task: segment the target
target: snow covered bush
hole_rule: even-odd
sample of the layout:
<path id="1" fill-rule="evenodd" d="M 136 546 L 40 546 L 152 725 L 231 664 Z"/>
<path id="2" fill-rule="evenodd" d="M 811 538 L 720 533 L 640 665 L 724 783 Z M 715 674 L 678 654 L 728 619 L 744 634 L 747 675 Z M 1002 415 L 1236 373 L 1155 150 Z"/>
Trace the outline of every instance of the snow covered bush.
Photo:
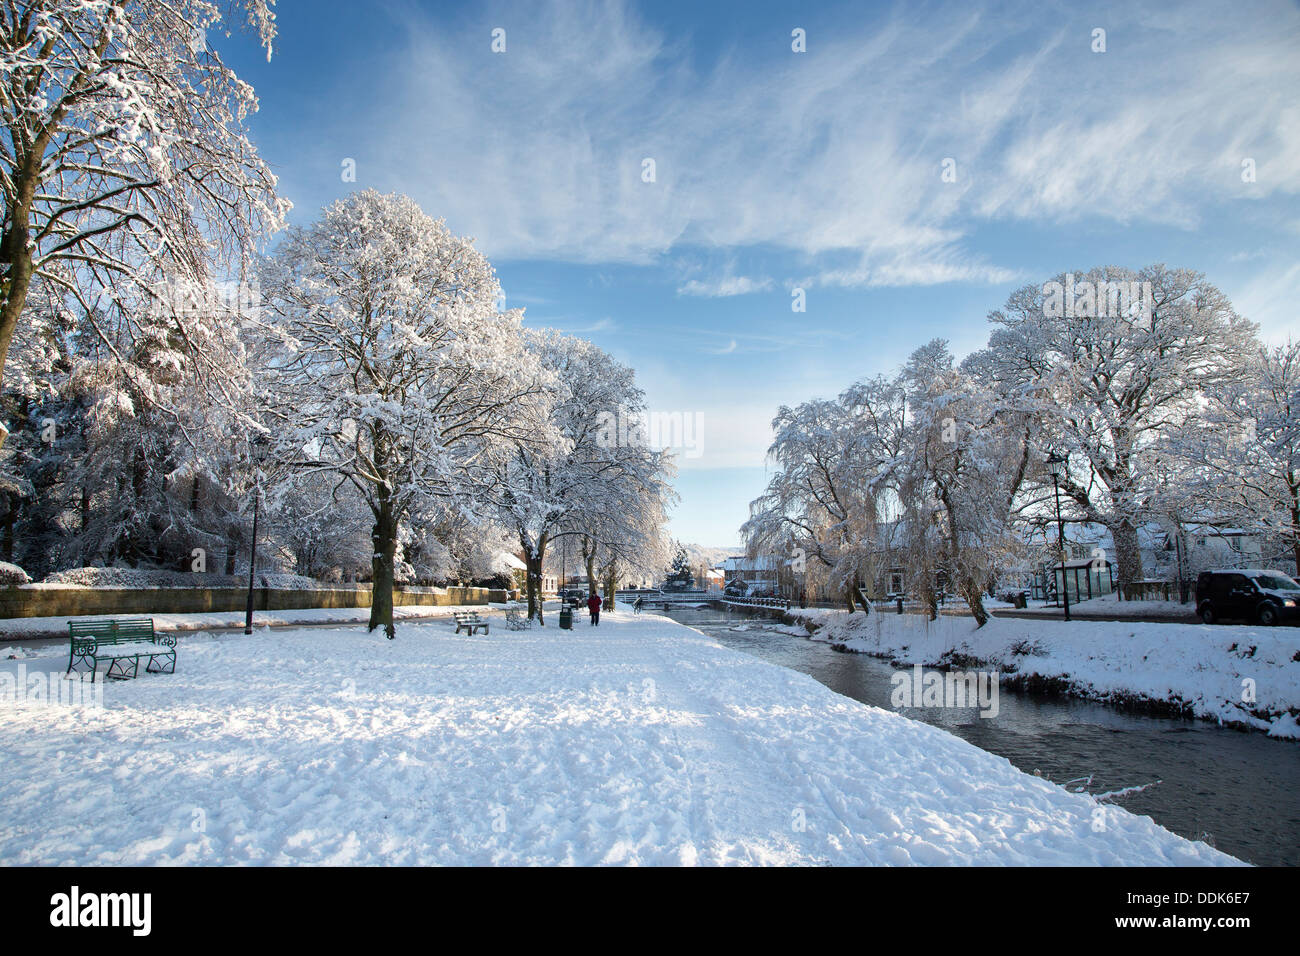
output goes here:
<path id="1" fill-rule="evenodd" d="M 30 583 L 30 577 L 20 566 L 11 563 L 0 561 L 0 586 L 15 586 Z"/>
<path id="2" fill-rule="evenodd" d="M 201 588 L 246 587 L 248 582 L 247 574 L 205 574 L 159 569 L 112 567 L 84 567 L 54 573 L 47 576 L 42 583 L 97 588 L 141 589 L 146 588 Z M 285 590 L 310 590 L 322 586 L 316 580 L 298 575 L 268 571 L 255 576 L 256 586 Z"/>

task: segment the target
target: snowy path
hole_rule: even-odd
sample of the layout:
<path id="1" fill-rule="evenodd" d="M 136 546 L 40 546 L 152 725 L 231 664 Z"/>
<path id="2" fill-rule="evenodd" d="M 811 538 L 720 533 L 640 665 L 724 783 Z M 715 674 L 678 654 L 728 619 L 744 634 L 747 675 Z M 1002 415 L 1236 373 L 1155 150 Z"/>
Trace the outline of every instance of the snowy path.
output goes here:
<path id="1" fill-rule="evenodd" d="M 1016 771 L 1010 764 L 938 729 L 836 695 L 810 678 L 725 648 L 665 618 L 617 614 L 594 627 L 454 636 L 447 624 L 404 624 L 395 643 L 351 629 L 180 639 L 178 673 L 109 685 L 100 712 L 30 701 L 0 703 L 0 863 L 158 864 L 174 863 L 493 864 L 546 863 L 1215 864 L 1234 860 L 1176 836 L 1149 821 Z M 62 668 L 57 659 L 0 662 L 4 671 Z"/>

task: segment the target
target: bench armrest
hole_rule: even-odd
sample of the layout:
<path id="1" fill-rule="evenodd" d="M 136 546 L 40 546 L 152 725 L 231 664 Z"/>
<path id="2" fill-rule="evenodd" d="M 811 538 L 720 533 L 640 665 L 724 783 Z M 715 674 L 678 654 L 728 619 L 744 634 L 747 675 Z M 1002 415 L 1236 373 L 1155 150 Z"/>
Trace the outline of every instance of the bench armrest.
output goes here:
<path id="1" fill-rule="evenodd" d="M 176 636 L 172 634 L 162 633 L 155 633 L 153 643 L 171 648 L 174 648 L 177 642 Z"/>
<path id="2" fill-rule="evenodd" d="M 97 651 L 97 641 L 93 638 L 74 638 L 71 639 L 71 651 L 72 655 L 77 657 L 88 656 L 94 656 Z"/>

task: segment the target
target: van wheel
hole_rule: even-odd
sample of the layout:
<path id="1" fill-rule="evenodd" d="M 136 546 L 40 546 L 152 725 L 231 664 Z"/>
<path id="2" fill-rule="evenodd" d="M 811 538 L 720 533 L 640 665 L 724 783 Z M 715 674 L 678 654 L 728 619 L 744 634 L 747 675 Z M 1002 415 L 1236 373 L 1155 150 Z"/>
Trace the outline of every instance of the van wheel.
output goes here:
<path id="1" fill-rule="evenodd" d="M 1208 625 L 1212 625 L 1216 623 L 1216 617 L 1211 606 L 1207 605 L 1200 609 L 1199 615 L 1203 623 Z"/>
<path id="2" fill-rule="evenodd" d="M 1277 624 L 1278 620 L 1278 612 L 1271 604 L 1266 604 L 1259 609 L 1258 616 L 1259 623 L 1264 626 L 1273 626 Z"/>

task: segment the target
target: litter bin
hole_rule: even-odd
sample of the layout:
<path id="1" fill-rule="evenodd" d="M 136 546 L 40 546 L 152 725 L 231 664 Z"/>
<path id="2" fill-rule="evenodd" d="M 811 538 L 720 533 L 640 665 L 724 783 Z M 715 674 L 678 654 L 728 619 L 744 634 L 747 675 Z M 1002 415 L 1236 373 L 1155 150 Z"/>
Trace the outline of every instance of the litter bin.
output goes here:
<path id="1" fill-rule="evenodd" d="M 1013 603 L 1015 608 L 1020 609 L 1027 609 L 1027 598 L 1025 592 L 1019 592 L 1014 595 Z"/>
<path id="2" fill-rule="evenodd" d="M 567 606 L 563 606 L 560 610 L 559 615 L 559 628 L 571 630 L 573 627 L 573 611 L 571 607 Z"/>

